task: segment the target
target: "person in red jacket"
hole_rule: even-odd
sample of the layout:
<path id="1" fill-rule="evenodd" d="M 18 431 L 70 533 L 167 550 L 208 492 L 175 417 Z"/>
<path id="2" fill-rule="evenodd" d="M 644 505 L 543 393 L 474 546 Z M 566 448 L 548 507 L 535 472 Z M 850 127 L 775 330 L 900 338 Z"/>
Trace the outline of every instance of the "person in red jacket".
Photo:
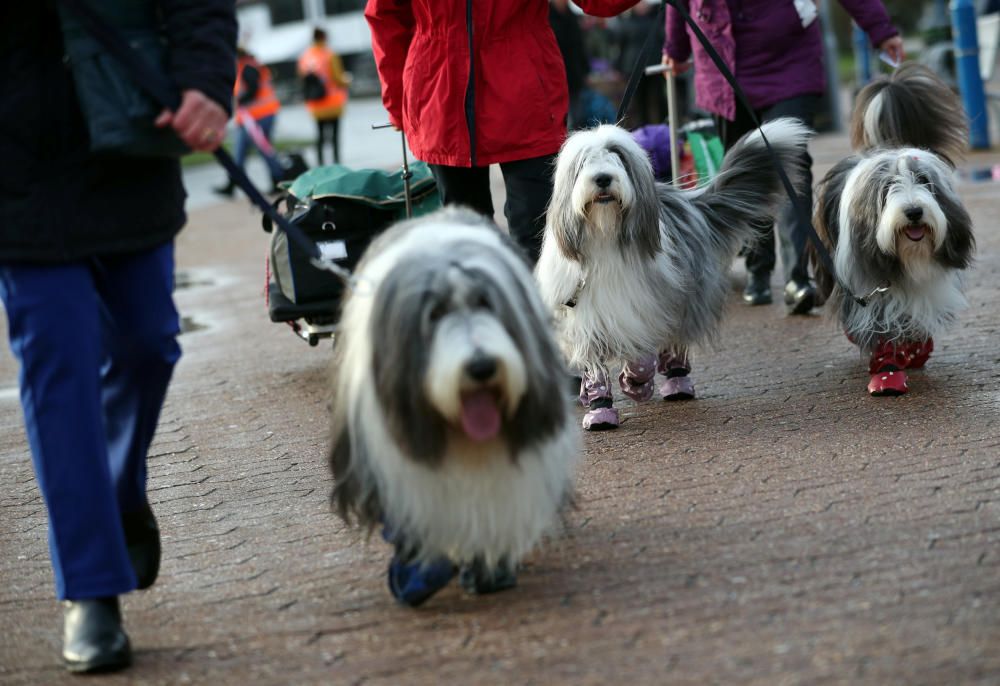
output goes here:
<path id="1" fill-rule="evenodd" d="M 489 180 L 489 164 L 500 164 L 508 197 L 504 210 L 511 234 L 533 263 L 539 254 L 546 206 L 551 195 L 553 159 L 566 135 L 568 88 L 563 60 L 548 19 L 549 0 L 493 0 L 475 3 L 471 0 L 368 0 L 365 12 L 371 31 L 375 59 L 382 85 L 382 98 L 393 125 L 405 133 L 414 155 L 430 165 L 445 203 L 462 203 L 489 217 L 494 216 Z M 613 16 L 634 5 L 638 0 L 574 0 L 585 12 L 599 16 Z"/>

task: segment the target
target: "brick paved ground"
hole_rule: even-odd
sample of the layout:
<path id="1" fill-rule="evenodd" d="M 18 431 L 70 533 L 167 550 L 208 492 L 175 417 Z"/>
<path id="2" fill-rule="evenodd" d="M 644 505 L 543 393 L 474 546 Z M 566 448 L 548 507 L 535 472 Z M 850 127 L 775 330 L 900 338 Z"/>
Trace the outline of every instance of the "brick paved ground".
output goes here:
<path id="1" fill-rule="evenodd" d="M 627 423 L 615 433 L 586 436 L 578 510 L 568 514 L 566 536 L 531 556 L 517 591 L 473 599 L 450 587 L 417 612 L 394 606 L 383 585 L 386 546 L 374 541 L 367 546 L 329 514 L 327 496 L 331 484 L 324 462 L 327 346 L 312 349 L 266 319 L 262 298 L 264 238 L 242 203 L 197 212 L 180 241 L 180 309 L 197 328 L 182 337 L 185 350 L 150 459 L 150 497 L 164 530 L 165 560 L 158 585 L 124 600 L 127 623 L 138 654 L 131 672 L 101 680 L 108 683 L 645 684 L 1000 683 L 1000 357 L 996 344 L 1000 318 L 1000 195 L 997 184 L 966 184 L 962 188 L 978 229 L 980 258 L 969 284 L 971 309 L 945 338 L 906 398 L 874 400 L 866 397 L 864 367 L 833 325 L 818 318 L 785 318 L 780 307 L 745 309 L 734 294 L 719 348 L 696 358 L 700 397 L 695 403 L 626 405 Z M 43 508 L 32 475 L 16 397 L 15 368 L 4 351 L 0 371 L 0 680 L 10 684 L 68 683 L 58 664 L 60 612 L 52 597 Z M 844 151 L 844 140 L 827 137 L 814 144 L 818 171 L 828 167 Z M 969 167 L 1000 161 L 996 154 L 976 157 Z"/>

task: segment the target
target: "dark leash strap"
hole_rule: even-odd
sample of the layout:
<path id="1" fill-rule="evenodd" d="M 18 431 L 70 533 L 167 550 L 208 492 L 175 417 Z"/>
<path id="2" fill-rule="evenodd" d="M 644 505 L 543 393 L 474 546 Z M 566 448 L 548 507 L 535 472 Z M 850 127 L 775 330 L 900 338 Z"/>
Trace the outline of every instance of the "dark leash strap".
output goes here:
<path id="1" fill-rule="evenodd" d="M 622 122 L 638 87 L 640 81 L 644 73 L 646 58 L 654 37 L 657 33 L 658 28 L 664 19 L 666 3 L 659 6 L 654 20 L 651 24 L 630 74 L 627 84 L 617 111 L 616 122 Z"/>
<path id="2" fill-rule="evenodd" d="M 752 122 L 759 132 L 784 189 L 792 204 L 800 227 L 805 229 L 807 235 L 824 267 L 847 295 L 860 305 L 866 306 L 872 296 L 885 290 L 883 286 L 862 297 L 857 296 L 838 278 L 832 257 L 813 226 L 809 209 L 804 204 L 761 128 L 761 123 L 747 97 L 730 70 L 707 37 L 693 19 L 685 6 L 683 0 L 664 0 L 657 17 L 658 22 L 668 3 L 678 12 L 704 48 L 716 67 L 732 88 L 741 105 L 749 115 Z M 622 118 L 634 94 L 643 70 L 642 62 L 658 26 L 654 23 L 646 38 L 643 48 L 630 76 L 618 113 L 619 122 Z"/>
<path id="3" fill-rule="evenodd" d="M 128 45 L 123 36 L 96 13 L 86 0 L 58 0 L 71 11 L 80 23 L 129 73 L 132 78 L 160 105 L 174 113 L 181 103 L 180 93 L 164 74 L 150 65 Z M 301 228 L 287 221 L 265 197 L 235 162 L 231 155 L 221 146 L 212 153 L 217 161 L 227 172 L 231 180 L 242 189 L 249 199 L 301 249 L 309 256 L 314 266 L 329 271 L 346 280 L 351 278 L 350 272 L 324 258 L 317 244 L 310 240 Z"/>

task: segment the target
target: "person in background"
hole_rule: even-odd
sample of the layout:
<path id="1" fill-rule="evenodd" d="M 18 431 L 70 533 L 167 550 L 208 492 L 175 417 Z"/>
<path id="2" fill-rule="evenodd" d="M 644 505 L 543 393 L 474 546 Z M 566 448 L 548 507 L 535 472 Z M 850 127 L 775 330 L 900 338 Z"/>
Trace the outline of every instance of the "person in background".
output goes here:
<path id="1" fill-rule="evenodd" d="M 174 238 L 186 220 L 179 158 L 104 156 L 90 152 L 87 128 L 68 67 L 56 4 L 51 2 L 0 2 L 0 73 L 19 75 L 6 81 L 0 122 L 0 264 L 0 292 L 7 315 L 10 346 L 20 366 L 20 396 L 35 475 L 48 512 L 50 550 L 57 597 L 64 602 L 63 661 L 72 672 L 107 671 L 128 666 L 132 656 L 123 625 L 118 596 L 154 584 L 161 560 L 159 531 L 146 494 L 146 458 L 173 369 L 181 354 L 177 339 L 181 326 L 173 300 Z M 159 3 L 171 79 L 183 95 L 176 111 L 162 111 L 154 124 L 171 128 L 193 150 L 211 151 L 222 142 L 235 75 L 236 18 L 232 0 L 171 0 Z"/>
<path id="2" fill-rule="evenodd" d="M 813 0 L 681 0 L 699 27 L 708 36 L 746 94 L 757 118 L 762 122 L 784 117 L 796 117 L 812 127 L 815 111 L 826 86 L 821 28 Z M 680 74 L 689 68 L 688 58 L 694 57 L 696 106 L 712 113 L 726 149 L 754 127 L 749 113 L 740 106 L 734 93 L 674 6 L 667 7 L 663 61 Z M 809 278 L 805 257 L 807 237 L 805 227 L 799 226 L 793 206 L 788 202 L 776 221 L 781 244 L 784 279 L 784 300 L 790 314 L 806 314 L 816 305 L 816 291 Z M 904 59 L 903 43 L 880 0 L 840 0 L 840 4 L 867 34 L 873 45 L 897 61 Z M 748 280 L 742 298 L 752 306 L 772 303 L 770 280 L 776 263 L 774 226 L 762 226 L 760 240 L 750 248 L 746 258 Z M 809 172 L 798 190 L 810 211 L 812 206 L 812 176 Z M 806 169 L 811 168 L 812 158 L 805 152 Z"/>
<path id="3" fill-rule="evenodd" d="M 255 57 L 242 47 L 237 47 L 237 78 L 234 88 L 235 110 L 235 161 L 240 170 L 244 168 L 249 146 L 253 145 L 264 160 L 268 168 L 272 183 L 272 193 L 278 190 L 277 185 L 283 178 L 284 170 L 272 151 L 262 150 L 246 127 L 255 124 L 266 140 L 270 143 L 277 114 L 280 110 L 280 102 L 275 93 L 269 69 L 257 61 Z M 217 193 L 230 198 L 233 194 L 236 187 L 230 178 L 225 185 L 212 189 Z"/>
<path id="4" fill-rule="evenodd" d="M 345 73 L 340 56 L 327 46 L 327 34 L 322 28 L 315 28 L 313 35 L 313 43 L 298 59 L 298 72 L 305 85 L 306 106 L 317 123 L 317 156 L 319 165 L 323 165 L 325 140 L 329 139 L 332 147 L 332 162 L 340 163 L 339 128 L 340 118 L 348 98 L 349 74 Z"/>
<path id="5" fill-rule="evenodd" d="M 507 191 L 504 211 L 511 234 L 533 265 L 540 252 L 546 207 L 551 196 L 553 159 L 565 138 L 569 97 L 565 67 L 549 19 L 548 0 L 485 0 L 474 5 L 462 0 L 368 0 L 365 15 L 371 29 L 374 54 L 382 86 L 382 98 L 392 124 L 404 132 L 415 156 L 431 165 L 444 204 L 461 203 L 492 219 L 494 214 L 488 166 L 499 163 Z M 638 0 L 575 0 L 585 12 L 610 17 L 632 6 Z"/>
<path id="6" fill-rule="evenodd" d="M 567 77 L 568 94 L 569 98 L 567 124 L 569 131 L 586 125 L 581 105 L 581 93 L 586 86 L 586 81 L 590 68 L 578 15 L 570 7 L 569 0 L 550 0 L 549 20 L 562 56 Z"/>

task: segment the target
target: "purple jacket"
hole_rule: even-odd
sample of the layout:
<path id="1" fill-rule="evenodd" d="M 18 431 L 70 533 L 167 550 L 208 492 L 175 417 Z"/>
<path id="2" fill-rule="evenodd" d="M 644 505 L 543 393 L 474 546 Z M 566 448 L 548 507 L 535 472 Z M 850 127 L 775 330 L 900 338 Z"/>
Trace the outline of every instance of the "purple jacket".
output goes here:
<path id="1" fill-rule="evenodd" d="M 788 98 L 808 94 L 823 94 L 826 84 L 820 23 L 818 18 L 804 29 L 793 0 L 686 0 L 690 14 L 735 75 L 754 109 L 763 109 Z M 680 15 L 672 6 L 667 6 L 665 53 L 675 60 L 686 61 L 693 53 L 695 70 L 694 84 L 697 106 L 733 121 L 736 111 L 735 95 Z M 851 17 L 866 31 L 874 47 L 898 33 L 880 0 L 839 0 Z"/>

